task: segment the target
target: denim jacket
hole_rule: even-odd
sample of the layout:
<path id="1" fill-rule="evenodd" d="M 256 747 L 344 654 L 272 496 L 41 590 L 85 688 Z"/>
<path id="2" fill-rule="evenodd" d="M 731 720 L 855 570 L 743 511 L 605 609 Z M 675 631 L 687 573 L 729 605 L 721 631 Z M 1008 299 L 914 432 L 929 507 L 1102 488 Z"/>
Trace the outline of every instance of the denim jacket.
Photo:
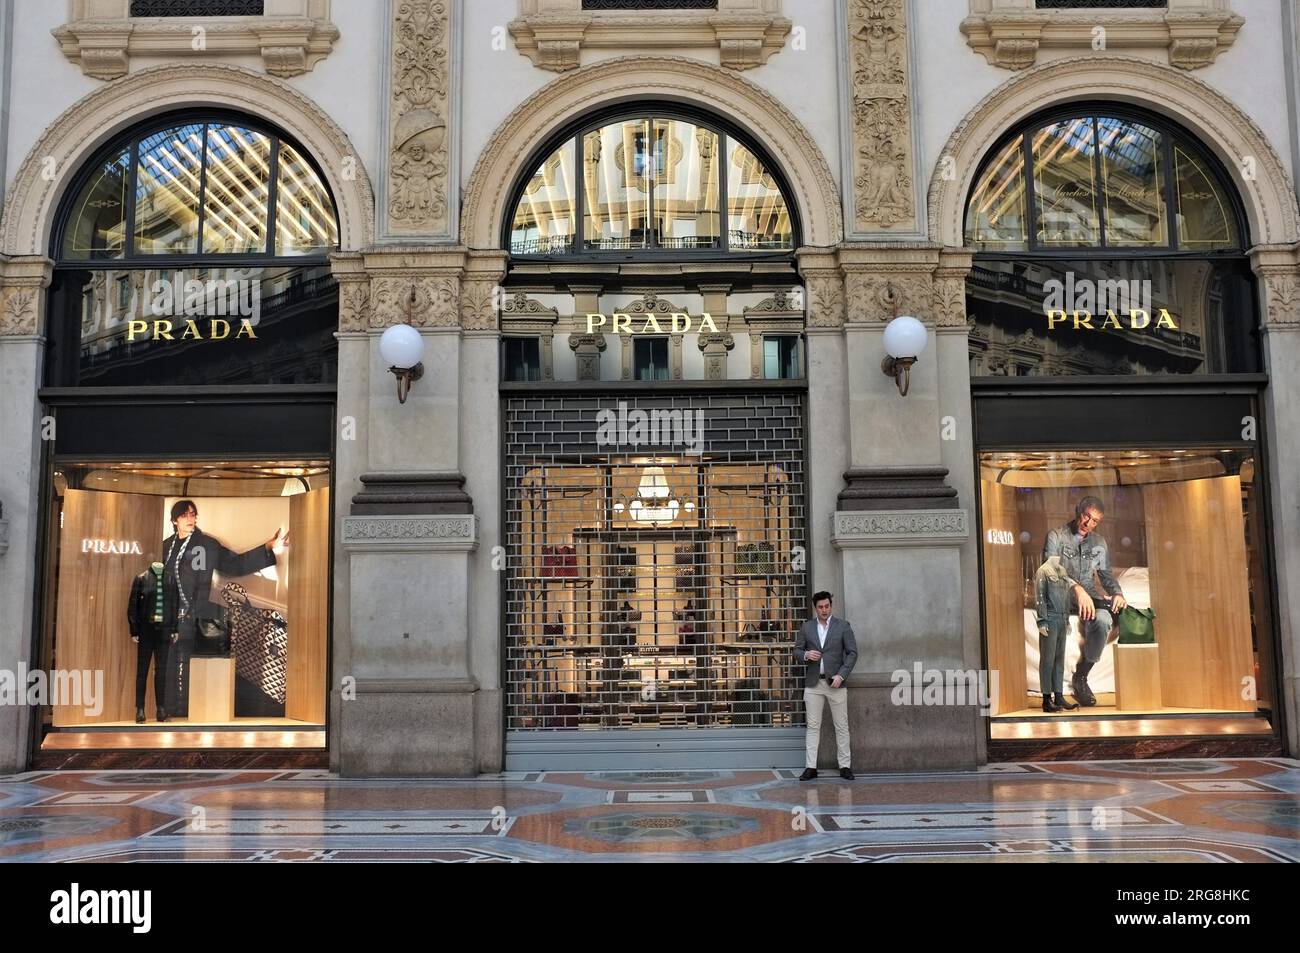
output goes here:
<path id="1" fill-rule="evenodd" d="M 1093 599 L 1106 599 L 1110 596 L 1121 595 L 1122 590 L 1112 571 L 1108 547 L 1105 539 L 1095 532 L 1091 533 L 1077 545 L 1074 540 L 1074 524 L 1070 523 L 1049 531 L 1043 550 L 1043 559 L 1046 563 L 1052 556 L 1059 556 L 1061 563 L 1069 577 L 1078 582 Z M 1102 590 L 1096 586 L 1099 578 Z"/>
<path id="2" fill-rule="evenodd" d="M 1054 618 L 1058 620 L 1067 619 L 1072 612 L 1072 601 L 1071 590 L 1076 581 L 1069 576 L 1059 556 L 1053 556 L 1046 560 L 1036 572 L 1034 580 L 1036 603 L 1037 624 L 1041 628 L 1047 625 L 1049 619 Z"/>

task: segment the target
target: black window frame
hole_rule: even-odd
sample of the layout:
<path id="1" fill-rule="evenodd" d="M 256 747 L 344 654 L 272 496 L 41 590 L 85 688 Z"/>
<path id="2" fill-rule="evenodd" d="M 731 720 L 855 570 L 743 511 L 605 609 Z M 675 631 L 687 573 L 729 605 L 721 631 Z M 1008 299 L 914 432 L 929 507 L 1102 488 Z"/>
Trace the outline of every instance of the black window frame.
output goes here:
<path id="1" fill-rule="evenodd" d="M 672 353 L 670 335 L 633 335 L 632 340 L 632 379 L 638 381 L 664 381 L 672 379 Z M 664 364 L 665 376 L 644 377 L 640 376 L 640 365 L 637 354 L 638 346 L 643 344 L 648 345 L 662 344 L 664 348 Z M 652 352 L 650 366 L 658 371 L 658 365 L 654 362 Z"/>
<path id="2" fill-rule="evenodd" d="M 680 102 L 631 100 L 583 116 L 570 123 L 529 154 L 511 186 L 500 232 L 501 247 L 513 262 L 598 262 L 737 261 L 770 260 L 794 262 L 795 251 L 802 245 L 802 228 L 793 190 L 778 163 L 738 125 L 705 110 Z M 706 128 L 718 136 L 717 156 L 719 183 L 719 234 L 717 248 L 678 248 L 658 246 L 654 226 L 655 199 L 653 187 L 647 194 L 647 220 L 651 223 L 649 247 L 634 249 L 583 249 L 586 208 L 582 177 L 584 136 L 607 125 L 629 121 L 652 122 L 657 119 L 675 119 Z M 785 201 L 791 224 L 791 247 L 784 249 L 758 250 L 730 250 L 726 157 L 730 139 L 751 152 L 771 176 Z M 542 163 L 559 148 L 572 144 L 575 158 L 574 230 L 566 250 L 532 254 L 512 252 L 511 236 L 515 214 L 526 187 Z"/>
<path id="3" fill-rule="evenodd" d="M 314 155 L 291 136 L 263 120 L 235 110 L 215 108 L 173 111 L 150 118 L 149 122 L 136 125 L 105 143 L 87 159 L 69 184 L 51 230 L 49 254 L 56 268 L 74 268 L 84 270 L 111 270 L 219 268 L 252 265 L 290 266 L 328 263 L 328 254 L 339 249 L 337 244 L 318 253 L 303 255 L 275 255 L 280 143 L 291 146 L 310 167 L 325 190 L 334 214 L 335 233 L 342 235 L 336 196 Z M 200 193 L 197 253 L 134 255 L 134 226 L 140 141 L 162 130 L 181 125 L 205 123 L 199 175 L 207 177 L 207 123 L 237 125 L 272 139 L 268 173 L 268 207 L 266 243 L 264 251 L 251 253 L 202 252 L 203 197 Z M 122 256 L 111 258 L 77 258 L 64 255 L 64 242 L 71 217 L 84 188 L 105 163 L 125 149 L 129 152 L 125 216 L 127 225 Z"/>
<path id="4" fill-rule="evenodd" d="M 539 382 L 543 380 L 543 374 L 541 352 L 541 337 L 534 334 L 517 334 L 503 333 L 501 337 L 500 376 L 501 381 L 518 382 Z M 536 345 L 537 351 L 536 377 L 517 377 L 511 376 L 510 371 L 511 366 L 508 353 L 510 342 L 531 342 Z"/>
<path id="5" fill-rule="evenodd" d="M 761 342 L 763 365 L 763 378 L 767 380 L 800 380 L 805 378 L 804 359 L 803 335 L 796 332 L 774 332 L 761 335 Z M 793 352 L 792 356 L 797 373 L 793 375 L 788 375 L 781 373 L 776 377 L 771 377 L 767 375 L 766 345 L 769 340 L 778 342 L 786 340 L 791 342 Z M 780 362 L 779 370 L 783 372 L 786 368 L 784 362 Z"/>

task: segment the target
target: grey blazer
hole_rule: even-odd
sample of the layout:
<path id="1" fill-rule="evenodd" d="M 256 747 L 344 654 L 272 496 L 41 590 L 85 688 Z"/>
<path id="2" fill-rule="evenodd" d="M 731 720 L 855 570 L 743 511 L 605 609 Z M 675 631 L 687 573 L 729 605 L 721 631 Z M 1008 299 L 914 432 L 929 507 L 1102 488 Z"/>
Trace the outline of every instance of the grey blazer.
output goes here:
<path id="1" fill-rule="evenodd" d="M 828 680 L 836 675 L 846 679 L 856 663 L 858 652 L 852 627 L 846 620 L 832 616 L 829 621 L 826 643 L 822 649 L 824 665 Z M 805 665 L 805 687 L 814 688 L 818 685 L 821 667 L 821 663 L 817 661 L 806 661 L 806 651 L 818 649 L 819 645 L 817 622 L 815 617 L 805 621 L 800 627 L 796 639 L 794 653 L 797 661 Z"/>

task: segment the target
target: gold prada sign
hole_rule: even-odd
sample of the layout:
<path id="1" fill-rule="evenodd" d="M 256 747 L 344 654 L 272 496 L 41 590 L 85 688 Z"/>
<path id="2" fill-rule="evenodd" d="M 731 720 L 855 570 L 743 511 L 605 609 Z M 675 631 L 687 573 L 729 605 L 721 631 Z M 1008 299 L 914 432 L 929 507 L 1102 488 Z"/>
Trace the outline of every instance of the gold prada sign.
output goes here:
<path id="1" fill-rule="evenodd" d="M 193 318 L 177 324 L 170 320 L 156 319 L 151 321 L 141 320 L 128 321 L 127 341 L 146 340 L 224 340 L 232 337 L 231 321 L 215 318 L 207 322 L 207 326 L 203 327 Z M 239 320 L 239 328 L 233 335 L 233 339 L 248 338 L 257 339 L 252 320 L 245 318 Z"/>
<path id="2" fill-rule="evenodd" d="M 1076 310 L 1069 312 L 1062 310 L 1045 312 L 1049 331 L 1068 321 L 1072 321 L 1072 330 L 1130 329 L 1139 330 L 1152 326 L 1152 314 L 1144 309 L 1131 309 L 1125 312 L 1106 311 L 1104 317 L 1086 310 Z M 1178 324 L 1167 309 L 1158 309 L 1154 327 L 1178 330 Z M 1122 319 L 1120 315 L 1126 315 L 1126 321 Z M 1101 323 L 1093 324 L 1094 319 Z"/>
<path id="3" fill-rule="evenodd" d="M 667 315 L 668 328 L 664 326 L 655 314 L 633 314 L 614 312 L 612 315 L 613 323 L 608 329 L 611 333 L 636 334 L 684 334 L 692 331 L 718 333 L 719 329 L 709 313 L 702 313 L 697 328 L 688 314 L 676 312 Z M 606 315 L 598 313 L 588 313 L 586 317 L 587 333 L 596 333 L 599 328 L 606 327 L 608 320 Z M 633 320 L 640 322 L 640 327 L 633 327 Z"/>

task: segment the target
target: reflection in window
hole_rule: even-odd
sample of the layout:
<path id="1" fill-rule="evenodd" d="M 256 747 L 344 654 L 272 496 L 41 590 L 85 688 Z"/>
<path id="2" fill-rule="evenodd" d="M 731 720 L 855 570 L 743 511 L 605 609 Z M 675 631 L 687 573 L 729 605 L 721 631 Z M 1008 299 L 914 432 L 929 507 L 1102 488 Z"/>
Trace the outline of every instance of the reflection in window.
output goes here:
<path id="1" fill-rule="evenodd" d="M 286 143 L 281 143 L 279 151 L 275 255 L 282 256 L 320 254 L 338 245 L 337 224 L 328 192 L 316 172 L 298 151 Z"/>
<path id="2" fill-rule="evenodd" d="M 972 188 L 966 211 L 966 240 L 979 250 L 1015 252 L 1076 247 L 1238 249 L 1241 243 L 1234 204 L 1210 162 L 1175 133 L 1158 129 L 1157 124 L 1109 117 L 1080 116 L 1028 129 L 999 146 L 991 155 Z M 1033 156 L 1034 224 L 1026 225 L 1026 181 L 1022 157 L 1027 142 Z M 1101 208 L 1097 202 L 1098 188 L 1103 192 Z"/>
<path id="3" fill-rule="evenodd" d="M 1070 677 L 1081 670 L 1097 705 L 1088 714 L 1121 715 L 1116 690 L 1144 691 L 1147 709 L 1189 708 L 1253 713 L 1260 703 L 1240 689 L 1255 674 L 1257 657 L 1268 652 L 1267 579 L 1263 579 L 1255 459 L 1252 451 L 1207 447 L 980 453 L 986 619 L 990 668 L 1003 672 L 998 715 L 1008 715 L 1041 705 L 1025 697 L 1046 687 L 1079 697 Z M 1128 649 L 1136 610 L 1154 610 L 1153 644 Z M 1081 619 L 1076 581 L 1102 611 L 1092 623 Z M 1100 523 L 1081 535 L 1076 513 L 1084 505 Z M 1158 653 L 1158 663 L 1146 668 L 1126 652 Z M 1133 609 L 1121 611 L 1110 603 L 1118 595 Z M 1118 644 L 1112 639 L 1112 622 L 1120 629 Z"/>
<path id="4" fill-rule="evenodd" d="M 1164 245 L 1167 240 L 1161 137 L 1158 132 L 1145 126 L 1102 117 L 1098 122 L 1105 203 L 1107 245 L 1148 247 Z"/>
<path id="5" fill-rule="evenodd" d="M 728 141 L 728 199 L 729 247 L 734 251 L 785 249 L 793 247 L 793 237 L 790 214 L 784 197 L 771 175 L 752 152 L 734 141 Z"/>
<path id="6" fill-rule="evenodd" d="M 134 246 L 137 254 L 192 254 L 197 252 L 201 158 L 203 124 L 192 124 L 158 131 L 139 143 L 134 232 Z"/>
<path id="7" fill-rule="evenodd" d="M 540 381 L 542 377 L 540 354 L 540 340 L 536 337 L 504 337 L 503 342 L 503 378 L 508 381 Z"/>
<path id="8" fill-rule="evenodd" d="M 638 338 L 633 341 L 634 380 L 668 380 L 670 376 L 668 338 Z"/>
<path id="9" fill-rule="evenodd" d="M 514 255 L 553 255 L 579 252 L 658 251 L 762 252 L 793 249 L 795 240 L 790 208 L 772 172 L 751 151 L 722 132 L 685 119 L 639 116 L 605 124 L 559 146 L 533 173 L 516 196 L 509 240 Z M 582 172 L 580 190 L 575 185 L 575 153 L 580 157 Z M 582 206 L 580 222 L 574 201 Z M 725 177 L 721 165 L 724 155 L 727 166 Z"/>
<path id="10" fill-rule="evenodd" d="M 650 124 L 646 119 L 607 126 L 587 134 L 583 140 L 585 218 L 584 225 L 584 247 L 603 250 L 645 248 L 649 243 L 649 183 L 646 172 L 653 172 L 662 161 L 662 150 L 650 151 Z"/>
<path id="11" fill-rule="evenodd" d="M 719 241 L 719 224 L 718 135 L 712 131 L 679 120 L 655 120 L 653 126 L 656 146 L 655 161 L 661 163 L 654 177 L 654 223 L 660 246 L 670 248 L 716 248 Z"/>
<path id="12" fill-rule="evenodd" d="M 1004 148 L 980 179 L 972 193 L 967 216 L 967 231 L 971 241 L 983 247 L 1023 251 L 1027 243 L 1026 205 L 1022 141 L 1018 136 Z"/>
<path id="13" fill-rule="evenodd" d="M 763 338 L 764 377 L 768 379 L 796 379 L 802 377 L 799 352 L 799 335 L 771 335 Z"/>
<path id="14" fill-rule="evenodd" d="M 204 210 L 203 253 L 255 253 L 265 250 L 268 208 L 271 139 L 265 135 L 233 126 L 213 124 L 207 130 L 207 160 L 204 187 Z"/>
<path id="15" fill-rule="evenodd" d="M 195 122 L 157 130 L 103 159 L 70 205 L 59 246 L 62 261 L 130 258 L 161 255 L 232 255 L 321 256 L 339 243 L 334 205 L 320 176 L 299 151 L 270 134 L 246 126 L 222 122 Z M 125 229 L 128 199 L 135 196 L 131 230 Z"/>
<path id="16" fill-rule="evenodd" d="M 100 164 L 74 206 L 74 211 L 65 231 L 63 254 L 67 256 L 97 259 L 111 259 L 121 257 L 124 252 L 127 193 L 129 178 L 130 150 L 122 150 Z"/>
<path id="17" fill-rule="evenodd" d="M 1178 147 L 1174 149 L 1177 184 L 1178 222 L 1178 239 L 1180 244 L 1190 247 L 1208 247 L 1235 246 L 1238 242 L 1232 213 L 1226 197 L 1215 185 L 1215 181 L 1202 161 Z"/>
<path id="18" fill-rule="evenodd" d="M 1091 119 L 1082 118 L 1053 124 L 1035 134 L 1032 141 L 1032 151 L 1040 242 L 1045 245 L 1062 246 L 1093 245 L 1100 243 L 1093 161 L 1095 147 L 1094 131 Z"/>
<path id="19" fill-rule="evenodd" d="M 511 251 L 515 254 L 548 254 L 571 251 L 575 230 L 574 144 L 569 141 L 545 159 L 528 181 L 515 211 L 511 235 Z"/>

